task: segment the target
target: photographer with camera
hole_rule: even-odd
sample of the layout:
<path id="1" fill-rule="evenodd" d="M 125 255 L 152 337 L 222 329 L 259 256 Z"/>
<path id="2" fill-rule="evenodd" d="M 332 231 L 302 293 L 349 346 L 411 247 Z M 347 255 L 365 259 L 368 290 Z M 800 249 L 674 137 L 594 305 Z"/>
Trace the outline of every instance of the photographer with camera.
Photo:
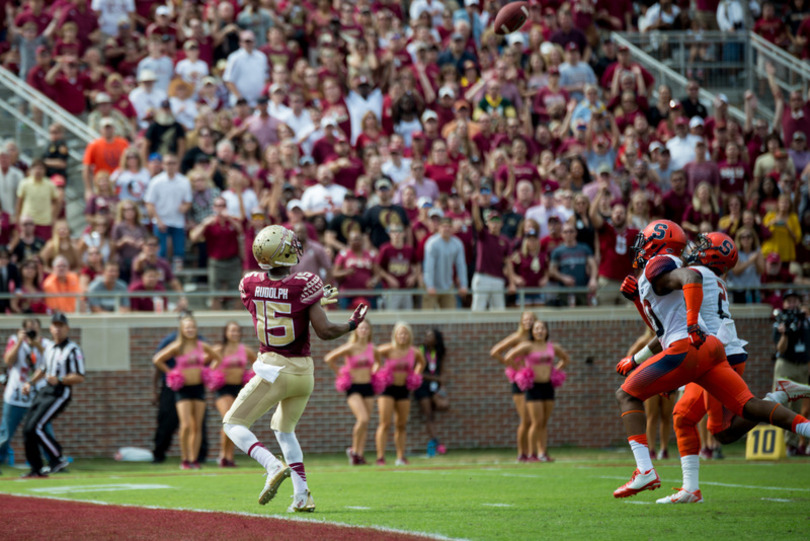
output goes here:
<path id="1" fill-rule="evenodd" d="M 45 349 L 52 344 L 51 340 L 42 336 L 39 320 L 33 318 L 23 319 L 21 327 L 16 334 L 9 337 L 4 354 L 5 365 L 8 371 L 6 385 L 3 397 L 2 421 L 0 421 L 0 463 L 5 463 L 9 457 L 10 442 L 16 430 L 28 412 L 37 390 L 47 383 L 43 381 L 29 394 L 24 394 L 22 390 L 25 384 L 33 374 L 42 364 Z M 46 431 L 52 432 L 50 424 L 46 426 Z"/>
<path id="2" fill-rule="evenodd" d="M 787 290 L 784 295 L 782 303 L 783 309 L 775 312 L 774 339 L 776 343 L 776 360 L 774 368 L 774 389 L 776 389 L 776 381 L 780 379 L 787 379 L 802 383 L 807 383 L 810 372 L 810 323 L 801 308 L 801 298 L 795 290 Z M 795 433 L 786 432 L 787 456 L 800 456 L 806 454 L 806 449 L 800 445 L 799 437 Z M 802 401 L 795 401 L 787 405 L 799 414 L 801 407 Z"/>

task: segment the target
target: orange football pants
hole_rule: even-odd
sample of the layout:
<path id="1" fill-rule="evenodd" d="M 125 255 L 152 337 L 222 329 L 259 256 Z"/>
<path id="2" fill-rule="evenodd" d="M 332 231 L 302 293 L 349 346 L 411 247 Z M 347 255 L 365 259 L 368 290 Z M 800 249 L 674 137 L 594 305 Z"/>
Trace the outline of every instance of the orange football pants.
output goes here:
<path id="1" fill-rule="evenodd" d="M 698 455 L 701 445 L 697 425 L 708 412 L 707 428 L 711 434 L 716 434 L 729 426 L 734 415 L 718 400 L 695 383 L 691 383 L 686 386 L 684 393 L 678 401 L 673 412 L 673 418 L 678 447 L 680 456 Z M 742 377 L 745 369 L 745 362 L 731 366 L 733 370 Z"/>
<path id="2" fill-rule="evenodd" d="M 744 405 L 754 397 L 742 378 L 728 363 L 722 343 L 713 336 L 708 336 L 704 344 L 698 349 L 690 345 L 688 338 L 676 341 L 663 351 L 647 360 L 632 372 L 620 388 L 641 402 L 657 394 L 672 392 L 689 383 L 695 383 L 707 391 L 735 415 L 742 415 Z"/>

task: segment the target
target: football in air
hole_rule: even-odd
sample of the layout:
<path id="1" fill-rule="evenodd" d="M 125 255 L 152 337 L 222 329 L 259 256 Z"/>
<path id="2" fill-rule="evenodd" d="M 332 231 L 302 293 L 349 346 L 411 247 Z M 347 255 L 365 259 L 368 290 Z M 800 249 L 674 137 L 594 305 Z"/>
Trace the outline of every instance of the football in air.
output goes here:
<path id="1" fill-rule="evenodd" d="M 504 35 L 509 34 L 518 30 L 524 25 L 529 16 L 529 9 L 528 2 L 524 1 L 510 3 L 501 8 L 497 15 L 494 23 L 495 33 L 499 35 Z"/>

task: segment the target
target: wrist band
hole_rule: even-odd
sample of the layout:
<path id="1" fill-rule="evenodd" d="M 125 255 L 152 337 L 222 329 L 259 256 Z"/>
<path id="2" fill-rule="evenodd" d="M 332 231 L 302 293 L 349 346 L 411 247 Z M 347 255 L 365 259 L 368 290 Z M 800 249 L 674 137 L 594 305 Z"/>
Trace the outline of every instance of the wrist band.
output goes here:
<path id="1" fill-rule="evenodd" d="M 357 325 L 357 323 L 352 319 L 351 318 L 348 322 L 349 327 L 350 331 L 354 331 L 356 329 Z"/>
<path id="2" fill-rule="evenodd" d="M 654 355 L 654 353 L 650 350 L 649 346 L 645 346 L 642 350 L 633 355 L 633 360 L 637 365 L 642 363 Z"/>

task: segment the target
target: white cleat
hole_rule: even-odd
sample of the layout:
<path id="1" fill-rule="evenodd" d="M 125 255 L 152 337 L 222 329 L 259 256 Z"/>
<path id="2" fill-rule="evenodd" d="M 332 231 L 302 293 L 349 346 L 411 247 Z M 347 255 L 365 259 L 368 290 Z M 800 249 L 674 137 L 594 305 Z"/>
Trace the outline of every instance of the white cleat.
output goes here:
<path id="1" fill-rule="evenodd" d="M 299 495 L 293 495 L 293 502 L 288 508 L 287 512 L 315 512 L 315 504 L 309 489 L 306 493 Z"/>
<path id="2" fill-rule="evenodd" d="M 788 402 L 794 402 L 794 401 L 806 398 L 810 398 L 810 386 L 787 379 L 779 379 L 776 383 L 777 389 L 786 393 L 788 398 Z"/>
<path id="3" fill-rule="evenodd" d="M 259 496 L 258 502 L 260 505 L 264 505 L 270 501 L 276 494 L 280 485 L 285 479 L 290 477 L 291 473 L 291 469 L 282 463 L 280 461 L 277 466 L 266 474 L 267 478 L 265 485 Z"/>
<path id="4" fill-rule="evenodd" d="M 637 468 L 633 474 L 630 481 L 625 484 L 614 491 L 614 497 L 619 498 L 629 497 L 646 490 L 655 490 L 661 486 L 660 479 L 654 468 L 642 473 Z"/>
<path id="5" fill-rule="evenodd" d="M 668 504 L 691 503 L 702 503 L 703 501 L 702 495 L 699 489 L 693 492 L 688 491 L 684 488 L 680 488 L 677 493 L 665 497 L 660 499 L 656 500 L 656 504 Z"/>

